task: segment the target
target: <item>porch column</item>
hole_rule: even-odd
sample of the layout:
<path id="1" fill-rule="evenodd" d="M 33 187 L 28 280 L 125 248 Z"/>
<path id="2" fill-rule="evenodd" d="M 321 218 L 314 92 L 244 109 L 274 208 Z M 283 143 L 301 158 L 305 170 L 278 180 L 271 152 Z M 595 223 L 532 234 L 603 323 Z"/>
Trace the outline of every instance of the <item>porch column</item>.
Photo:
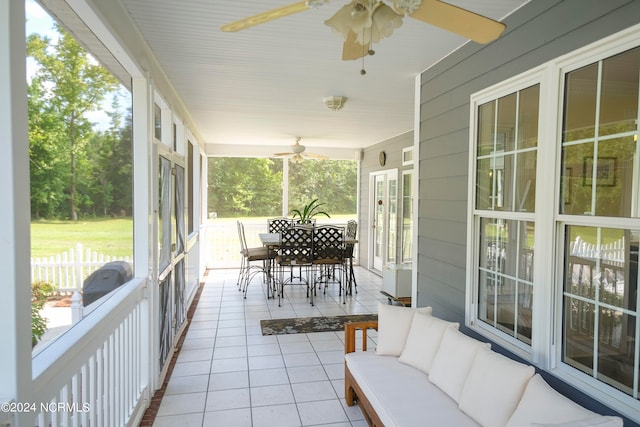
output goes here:
<path id="1" fill-rule="evenodd" d="M 30 402 L 32 381 L 30 280 L 30 212 L 29 162 L 27 120 L 27 96 L 25 60 L 26 55 L 25 40 L 25 6 L 23 1 L 0 1 L 0 100 L 0 197 L 4 207 L 0 211 L 0 271 L 2 275 L 0 282 L 0 342 L 2 346 L 0 353 L 0 401 Z M 0 424 L 9 419 L 16 426 L 34 426 L 33 414 L 23 413 L 14 415 L 0 411 Z"/>
<path id="2" fill-rule="evenodd" d="M 142 339 L 143 347 L 143 360 L 148 360 L 148 371 L 142 374 L 147 377 L 142 380 L 150 386 L 147 390 L 150 394 L 148 398 L 152 396 L 157 387 L 158 369 L 158 340 L 157 285 L 157 270 L 155 266 L 157 258 L 157 235 L 153 228 L 156 222 L 151 219 L 157 215 L 153 208 L 157 203 L 157 170 L 157 152 L 153 150 L 153 114 L 153 91 L 149 79 L 144 76 L 134 76 L 132 81 L 133 144 L 134 196 L 133 210 L 134 228 L 134 273 L 136 277 L 145 277 L 147 281 L 147 300 L 144 306 L 147 326 L 144 330 Z"/>
<path id="3" fill-rule="evenodd" d="M 283 160 L 283 167 L 282 190 L 282 217 L 289 217 L 289 206 L 288 208 L 289 202 L 289 160 L 285 157 Z"/>

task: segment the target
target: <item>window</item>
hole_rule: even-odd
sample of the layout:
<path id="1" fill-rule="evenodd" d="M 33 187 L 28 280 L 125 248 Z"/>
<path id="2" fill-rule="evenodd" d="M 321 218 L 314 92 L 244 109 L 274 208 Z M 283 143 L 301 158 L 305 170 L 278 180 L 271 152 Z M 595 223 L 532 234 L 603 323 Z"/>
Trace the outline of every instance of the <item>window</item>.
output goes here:
<path id="1" fill-rule="evenodd" d="M 471 151 L 473 170 L 469 180 L 470 190 L 467 312 L 468 326 L 609 405 L 634 420 L 640 420 L 640 314 L 638 310 L 638 267 L 640 244 L 640 144 L 638 134 L 640 83 L 640 38 L 637 27 L 581 49 L 472 96 L 471 125 L 473 132 Z"/>
<path id="2" fill-rule="evenodd" d="M 637 325 L 638 255 L 640 232 L 638 201 L 640 196 L 637 130 L 640 65 L 640 48 L 635 48 L 568 72 L 564 76 L 562 139 L 562 166 L 559 172 L 561 184 L 559 225 L 564 243 L 563 317 L 561 361 L 638 399 Z"/>
<path id="3" fill-rule="evenodd" d="M 156 103 L 154 103 L 154 135 L 155 139 L 160 140 L 162 140 L 162 111 L 160 106 Z"/>
<path id="4" fill-rule="evenodd" d="M 478 245 L 475 284 L 477 296 L 475 318 L 486 326 L 504 334 L 511 339 L 530 345 L 532 324 L 534 241 L 535 227 L 535 194 L 538 135 L 539 83 L 479 104 L 477 108 L 477 120 L 476 173 L 474 222 Z"/>
<path id="5" fill-rule="evenodd" d="M 403 171 L 402 174 L 403 185 L 402 196 L 402 238 L 401 242 L 402 246 L 401 263 L 412 263 L 413 237 L 413 209 L 414 199 L 413 182 L 414 176 L 413 171 Z"/>

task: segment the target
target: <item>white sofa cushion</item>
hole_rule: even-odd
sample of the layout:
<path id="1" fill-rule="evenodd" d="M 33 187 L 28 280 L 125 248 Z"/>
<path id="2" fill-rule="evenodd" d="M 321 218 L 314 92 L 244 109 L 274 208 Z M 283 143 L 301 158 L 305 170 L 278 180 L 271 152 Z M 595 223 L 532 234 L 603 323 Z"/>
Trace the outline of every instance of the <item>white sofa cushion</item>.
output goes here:
<path id="1" fill-rule="evenodd" d="M 548 424 L 532 423 L 531 427 L 623 427 L 623 422 L 620 417 L 608 416 L 602 416 L 598 415 L 598 416 L 576 421 L 558 424 Z"/>
<path id="2" fill-rule="evenodd" d="M 429 375 L 429 380 L 436 385 L 459 404 L 460 397 L 463 387 L 477 351 L 482 348 L 490 348 L 490 344 L 481 342 L 465 335 L 453 328 L 446 328 L 441 343 L 433 361 Z"/>
<path id="3" fill-rule="evenodd" d="M 517 362 L 488 349 L 481 349 L 476 354 L 462 391 L 459 403 L 460 409 L 469 415 L 484 427 L 504 427 L 515 410 L 531 377 L 535 374 L 535 369 L 531 366 Z"/>
<path id="4" fill-rule="evenodd" d="M 417 309 L 409 307 L 389 305 L 389 304 L 380 303 L 378 307 L 378 329 L 376 353 L 380 355 L 399 356 L 402 352 L 404 348 L 406 339 L 412 322 L 414 314 L 418 311 L 423 314 L 431 315 L 431 307 L 426 307 Z"/>
<path id="5" fill-rule="evenodd" d="M 426 315 L 422 313 L 416 313 L 413 318 L 406 340 L 405 346 L 399 358 L 400 362 L 408 364 L 428 374 L 439 347 L 446 328 L 450 327 L 458 330 L 459 324 L 456 322 L 449 322 L 430 315 Z"/>
<path id="6" fill-rule="evenodd" d="M 556 424 L 569 423 L 587 419 L 600 418 L 604 418 L 595 413 L 584 408 L 564 396 L 548 385 L 540 375 L 536 374 L 531 378 L 517 407 L 505 427 L 529 427 L 534 423 L 551 425 Z M 619 426 L 623 426 L 620 418 Z"/>
<path id="7" fill-rule="evenodd" d="M 398 357 L 386 356 L 381 356 L 371 352 L 356 352 L 345 355 L 345 360 L 349 370 L 385 427 L 432 426 L 478 427 L 477 423 L 467 415 L 459 410 L 457 403 L 450 398 L 437 387 L 428 381 L 427 375 L 411 366 L 399 362 Z"/>

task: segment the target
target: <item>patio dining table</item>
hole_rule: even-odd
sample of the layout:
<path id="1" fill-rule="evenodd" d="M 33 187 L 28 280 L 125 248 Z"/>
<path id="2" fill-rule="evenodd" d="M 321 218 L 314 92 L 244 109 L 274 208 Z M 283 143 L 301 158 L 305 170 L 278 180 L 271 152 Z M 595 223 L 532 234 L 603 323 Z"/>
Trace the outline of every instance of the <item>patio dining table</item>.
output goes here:
<path id="1" fill-rule="evenodd" d="M 270 233 L 259 233 L 260 242 L 271 252 L 272 251 L 276 253 L 280 245 L 281 233 Z M 268 283 L 272 286 L 274 291 L 276 291 L 277 287 L 272 273 L 275 256 L 268 256 L 267 267 L 267 275 Z M 354 278 L 352 277 L 353 271 L 352 269 L 347 269 L 347 277 L 345 289 L 345 294 L 352 295 L 352 285 Z M 345 238 L 345 245 L 354 245 L 358 243 L 358 239 L 349 238 Z"/>

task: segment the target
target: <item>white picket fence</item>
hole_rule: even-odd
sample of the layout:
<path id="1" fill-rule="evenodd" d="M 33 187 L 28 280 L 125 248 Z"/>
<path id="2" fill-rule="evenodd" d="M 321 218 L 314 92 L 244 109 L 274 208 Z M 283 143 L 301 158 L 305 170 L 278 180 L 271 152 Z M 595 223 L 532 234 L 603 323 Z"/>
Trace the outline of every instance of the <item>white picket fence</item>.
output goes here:
<path id="1" fill-rule="evenodd" d="M 81 243 L 77 243 L 75 247 L 70 249 L 66 252 L 53 256 L 42 258 L 31 258 L 31 282 L 43 281 L 52 284 L 57 288 L 59 292 L 68 293 L 81 290 L 84 281 L 88 276 L 107 262 L 116 261 L 122 261 L 133 262 L 129 257 L 113 257 L 95 252 L 88 248 L 84 248 Z"/>
<path id="2" fill-rule="evenodd" d="M 609 263 L 616 263 L 623 264 L 625 261 L 625 241 L 623 237 L 611 243 L 600 245 L 589 243 L 583 240 L 581 236 L 577 236 L 576 240 L 572 242 L 571 241 L 569 253 L 572 256 L 585 258 L 600 259 Z"/>

